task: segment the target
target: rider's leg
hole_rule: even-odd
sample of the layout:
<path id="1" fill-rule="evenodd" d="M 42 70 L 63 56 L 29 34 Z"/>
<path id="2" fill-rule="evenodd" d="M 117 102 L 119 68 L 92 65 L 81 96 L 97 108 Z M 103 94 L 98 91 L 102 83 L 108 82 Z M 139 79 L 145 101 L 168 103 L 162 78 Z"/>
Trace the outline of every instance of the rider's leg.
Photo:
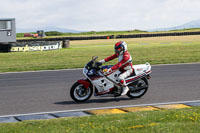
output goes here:
<path id="1" fill-rule="evenodd" d="M 128 70 L 125 72 L 119 75 L 118 80 L 119 78 L 119 81 L 123 88 L 122 94 L 120 95 L 126 95 L 129 90 L 128 86 L 126 85 L 125 78 L 126 78 L 131 75 L 131 73 L 134 71 L 131 69 L 129 70 Z"/>

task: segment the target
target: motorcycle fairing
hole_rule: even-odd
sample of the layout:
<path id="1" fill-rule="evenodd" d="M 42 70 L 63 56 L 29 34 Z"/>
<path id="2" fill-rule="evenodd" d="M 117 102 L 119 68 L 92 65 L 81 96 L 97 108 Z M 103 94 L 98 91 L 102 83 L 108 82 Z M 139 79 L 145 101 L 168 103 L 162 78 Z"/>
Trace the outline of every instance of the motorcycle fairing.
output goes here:
<path id="1" fill-rule="evenodd" d="M 94 86 L 96 89 L 97 87 L 98 93 L 104 94 L 105 93 L 111 92 L 114 87 L 114 86 L 113 82 L 107 79 L 108 78 L 114 80 L 114 82 L 118 82 L 117 80 L 118 76 L 120 73 L 120 71 L 117 71 L 109 75 L 107 76 L 109 77 L 106 77 L 103 75 L 102 74 L 100 71 L 96 71 L 92 69 L 93 70 L 89 70 L 86 68 L 84 68 L 83 71 L 84 74 L 90 81 Z M 107 69 L 113 66 L 111 66 L 111 65 L 109 66 L 103 66 L 104 70 L 106 67 Z"/>
<path id="2" fill-rule="evenodd" d="M 97 88 L 98 92 L 110 92 L 112 89 L 113 88 L 115 87 L 113 82 L 119 83 L 118 82 L 118 76 L 120 73 L 120 71 L 117 71 L 111 74 L 106 77 L 105 76 L 97 79 L 95 79 L 91 81 L 93 85 Z"/>
<path id="3" fill-rule="evenodd" d="M 140 79 L 144 77 L 146 77 L 147 74 L 145 73 L 141 74 L 139 76 L 135 76 L 127 79 L 125 80 L 127 84 L 129 84 L 136 81 L 136 80 Z"/>
<path id="4" fill-rule="evenodd" d="M 135 65 L 133 66 L 135 74 L 135 76 L 131 76 L 125 79 L 126 83 L 129 84 L 136 81 L 137 80 L 147 76 L 147 74 L 148 76 L 150 72 L 151 74 L 151 67 L 149 63 L 148 62 L 145 64 Z"/>

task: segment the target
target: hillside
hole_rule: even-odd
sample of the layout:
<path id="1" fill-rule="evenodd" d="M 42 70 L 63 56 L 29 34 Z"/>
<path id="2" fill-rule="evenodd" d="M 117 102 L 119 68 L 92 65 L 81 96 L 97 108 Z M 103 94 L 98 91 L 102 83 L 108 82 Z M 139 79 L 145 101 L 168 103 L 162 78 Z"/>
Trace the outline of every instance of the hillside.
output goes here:
<path id="1" fill-rule="evenodd" d="M 162 28 L 150 30 L 147 31 L 169 31 L 174 30 L 189 29 L 200 29 L 200 19 L 192 21 L 191 21 L 181 25 L 173 27 L 167 28 Z"/>

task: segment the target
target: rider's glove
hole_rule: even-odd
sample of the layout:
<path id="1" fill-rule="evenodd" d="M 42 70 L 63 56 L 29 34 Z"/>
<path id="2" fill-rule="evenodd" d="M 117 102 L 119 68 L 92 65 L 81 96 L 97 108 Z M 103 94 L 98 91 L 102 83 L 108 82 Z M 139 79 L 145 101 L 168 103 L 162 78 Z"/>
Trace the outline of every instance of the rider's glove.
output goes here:
<path id="1" fill-rule="evenodd" d="M 101 66 L 105 61 L 104 59 L 102 60 L 101 60 L 97 62 L 96 63 L 97 66 Z"/>
<path id="2" fill-rule="evenodd" d="M 102 63 L 105 63 L 105 60 L 103 59 L 98 62 Z"/>

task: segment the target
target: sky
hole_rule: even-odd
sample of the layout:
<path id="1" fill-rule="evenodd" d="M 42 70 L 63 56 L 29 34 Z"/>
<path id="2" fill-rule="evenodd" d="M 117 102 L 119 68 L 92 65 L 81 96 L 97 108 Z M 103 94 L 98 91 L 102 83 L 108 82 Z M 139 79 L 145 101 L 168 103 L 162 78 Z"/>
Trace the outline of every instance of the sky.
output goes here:
<path id="1" fill-rule="evenodd" d="M 81 31 L 94 31 L 117 30 L 132 30 L 136 29 L 145 30 L 161 28 L 166 28 L 176 26 L 195 20 L 200 19 L 200 0 L 0 0 L 0 18 L 15 18 L 17 28 L 36 28 L 48 26 L 53 26 L 76 30 Z"/>

